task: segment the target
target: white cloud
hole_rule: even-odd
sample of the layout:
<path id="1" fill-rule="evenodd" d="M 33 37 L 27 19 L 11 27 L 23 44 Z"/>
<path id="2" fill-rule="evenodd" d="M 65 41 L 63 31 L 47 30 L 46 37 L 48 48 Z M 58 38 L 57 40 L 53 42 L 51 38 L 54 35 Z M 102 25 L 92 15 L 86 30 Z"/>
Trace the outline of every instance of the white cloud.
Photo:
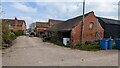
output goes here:
<path id="1" fill-rule="evenodd" d="M 83 0 L 1 0 L 4 2 L 83 2 Z M 117 0 L 87 0 L 85 1 L 92 2 L 108 2 L 119 1 Z"/>
<path id="2" fill-rule="evenodd" d="M 93 2 L 106 3 L 110 3 L 117 2 L 118 4 L 119 0 L 84 0 L 87 2 Z"/>
<path id="3" fill-rule="evenodd" d="M 52 17 L 50 16 L 51 14 L 53 18 L 54 16 L 55 18 L 59 16 L 65 16 L 63 15 L 68 16 L 75 16 L 81 13 L 82 11 L 81 12 L 82 6 L 82 4 L 76 2 L 74 3 L 69 2 L 69 3 L 64 2 L 58 3 L 60 2 L 52 2 L 54 3 L 46 2 L 48 3 L 44 2 L 46 3 L 38 2 L 37 1 L 37 5 L 41 7 L 41 6 L 46 8 L 47 10 L 46 9 L 47 13 L 48 14 L 46 14 L 48 18 L 48 16 Z M 44 17 L 46 17 L 45 14 Z"/>
<path id="4" fill-rule="evenodd" d="M 102 15 L 104 16 L 99 16 L 102 17 L 112 19 L 118 20 L 118 17 L 114 16 L 106 16 Z"/>
<path id="5" fill-rule="evenodd" d="M 108 12 L 117 12 L 118 10 L 118 8 L 117 1 L 113 2 L 115 1 L 111 2 L 112 1 L 108 2 L 102 1 L 104 2 L 87 2 L 86 5 L 87 5 L 86 9 L 89 8 L 87 9 L 93 10 L 97 12 L 105 12 L 103 13 Z"/>
<path id="6" fill-rule="evenodd" d="M 30 16 L 18 16 L 17 18 L 20 20 L 25 20 L 25 21 L 27 25 L 27 29 L 31 23 L 32 23 L 34 19 Z"/>
<path id="7" fill-rule="evenodd" d="M 86 3 L 86 7 L 87 11 L 91 11 L 89 10 L 96 12 L 94 13 L 98 15 L 96 16 L 106 17 L 104 18 L 118 19 L 118 0 L 108 0 L 110 1 L 106 0 L 102 0 L 99 2 L 96 1 L 96 2 L 93 0 L 95 2 L 88 2 Z"/>
<path id="8" fill-rule="evenodd" d="M 48 22 L 49 19 L 55 19 L 57 17 L 55 15 L 47 14 L 43 14 L 45 15 L 39 18 L 34 20 L 35 23 L 36 21 L 39 22 Z"/>
<path id="9" fill-rule="evenodd" d="M 81 6 L 77 4 L 79 3 L 61 3 L 63 4 L 60 3 L 56 5 L 55 4 L 56 10 L 58 10 L 59 13 L 66 14 L 72 14 L 70 15 L 75 14 L 76 14 L 80 11 L 81 7 Z"/>
<path id="10" fill-rule="evenodd" d="M 46 21 L 51 18 L 56 19 L 62 19 L 67 20 L 67 19 L 75 17 L 82 14 L 82 2 L 72 2 L 74 3 L 68 2 L 70 3 L 66 2 L 52 2 L 54 3 L 48 2 L 44 2 L 46 3 L 41 2 L 37 2 L 37 6 L 38 5 L 41 7 L 45 7 L 47 9 L 47 13 L 43 15 L 45 16 L 43 17 L 42 17 L 38 20 L 41 21 Z M 96 0 L 90 1 L 86 0 L 86 9 L 85 7 L 86 13 L 92 11 L 94 11 L 96 16 L 98 16 L 107 18 L 116 19 L 117 21 L 118 17 L 118 7 L 117 3 L 118 5 L 118 0 L 108 0 L 110 1 L 106 0 L 99 0 L 101 1 Z M 65 19 L 63 18 L 66 17 Z"/>
<path id="11" fill-rule="evenodd" d="M 38 13 L 41 14 L 39 18 L 36 17 L 36 19 L 32 19 L 32 18 L 28 16 L 26 17 L 22 16 L 19 18 L 24 19 L 28 21 L 29 19 L 29 23 L 32 23 L 34 20 L 34 22 L 37 21 L 41 21 L 45 22 L 49 20 L 48 19 L 52 18 L 53 19 L 66 19 L 66 20 L 82 14 L 82 2 L 83 0 L 76 1 L 74 0 L 74 2 L 68 1 L 67 3 L 65 0 L 65 2 L 62 0 L 60 0 L 64 2 L 56 2 L 59 0 L 55 0 L 54 2 L 54 0 L 50 2 L 40 2 L 43 0 L 39 1 L 41 0 L 37 1 L 36 3 L 39 9 L 39 7 L 42 7 L 42 9 L 40 8 L 39 10 L 41 11 L 45 11 L 42 13 Z M 94 11 L 97 16 L 105 17 L 115 19 L 117 19 L 117 16 L 116 16 L 118 13 L 118 5 L 117 5 L 119 0 L 86 0 L 86 12 Z M 38 10 L 37 8 L 34 8 L 26 5 L 22 3 L 16 3 L 16 1 L 13 5 L 13 7 L 19 10 L 26 12 L 37 12 Z M 44 10 L 43 8 L 44 6 Z"/>
<path id="12" fill-rule="evenodd" d="M 32 17 L 28 16 L 19 16 L 18 19 L 28 20 L 32 20 Z"/>
<path id="13" fill-rule="evenodd" d="M 37 19 L 32 22 L 48 22 L 48 19 Z"/>
<path id="14" fill-rule="evenodd" d="M 16 2 L 14 2 L 12 6 L 16 9 L 24 12 L 37 12 L 37 8 L 30 7 L 24 4 Z"/>

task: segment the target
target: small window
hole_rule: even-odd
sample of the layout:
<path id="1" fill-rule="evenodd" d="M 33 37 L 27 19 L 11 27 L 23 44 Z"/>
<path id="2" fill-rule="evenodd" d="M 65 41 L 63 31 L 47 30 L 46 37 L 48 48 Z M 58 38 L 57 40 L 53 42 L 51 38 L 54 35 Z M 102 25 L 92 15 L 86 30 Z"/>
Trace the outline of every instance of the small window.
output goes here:
<path id="1" fill-rule="evenodd" d="M 90 30 L 93 29 L 94 25 L 94 23 L 92 22 L 90 22 L 89 27 Z"/>

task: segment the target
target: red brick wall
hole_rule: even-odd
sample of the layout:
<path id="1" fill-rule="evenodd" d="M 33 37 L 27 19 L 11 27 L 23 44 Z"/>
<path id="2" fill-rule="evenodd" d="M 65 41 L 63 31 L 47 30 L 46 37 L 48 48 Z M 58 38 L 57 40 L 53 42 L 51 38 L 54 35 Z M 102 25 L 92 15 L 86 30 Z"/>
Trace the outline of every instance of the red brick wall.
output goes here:
<path id="1" fill-rule="evenodd" d="M 21 26 L 17 26 L 18 22 L 18 20 L 15 20 L 15 26 L 13 26 L 13 31 L 22 30 L 26 31 L 26 23 L 25 23 Z"/>
<path id="2" fill-rule="evenodd" d="M 25 32 L 25 26 L 23 29 L 23 26 L 17 26 L 13 29 L 16 31 L 17 30 L 24 30 Z"/>
<path id="3" fill-rule="evenodd" d="M 83 37 L 83 42 L 90 41 L 98 40 L 99 38 L 98 39 L 96 35 L 97 29 L 97 25 L 98 27 L 98 31 L 100 35 L 101 39 L 104 35 L 103 32 L 104 34 L 104 30 L 101 26 L 100 23 L 97 22 L 97 18 L 95 16 L 93 12 L 89 14 L 85 19 L 84 28 L 84 33 L 83 31 L 84 36 Z M 92 21 L 93 25 L 93 28 L 91 29 L 89 29 L 89 26 Z"/>
<path id="4" fill-rule="evenodd" d="M 42 32 L 48 28 L 36 28 L 37 32 Z"/>
<path id="5" fill-rule="evenodd" d="M 15 23 L 13 27 L 13 30 L 16 31 L 18 29 L 17 24 L 18 24 L 18 20 L 16 19 L 15 18 Z"/>
<path id="6" fill-rule="evenodd" d="M 71 40 L 70 40 L 72 44 L 76 44 L 80 43 L 80 39 L 81 33 L 80 35 L 81 31 L 81 24 L 78 25 L 72 29 L 71 34 Z"/>
<path id="7" fill-rule="evenodd" d="M 94 41 L 100 39 L 100 38 L 96 37 L 97 25 L 97 18 L 95 17 L 93 12 L 91 13 L 87 16 L 85 18 L 84 25 L 83 38 L 83 42 L 90 41 Z M 80 40 L 81 36 L 80 38 L 81 34 L 81 24 L 78 25 L 72 29 L 71 34 L 71 42 L 72 44 L 76 44 L 80 43 Z M 103 36 L 104 38 L 104 30 L 98 22 L 98 31 L 100 35 L 101 39 Z M 89 26 L 91 22 L 94 24 L 92 29 L 89 29 Z"/>
<path id="8" fill-rule="evenodd" d="M 22 30 L 26 31 L 26 24 L 25 22 L 22 26 Z"/>

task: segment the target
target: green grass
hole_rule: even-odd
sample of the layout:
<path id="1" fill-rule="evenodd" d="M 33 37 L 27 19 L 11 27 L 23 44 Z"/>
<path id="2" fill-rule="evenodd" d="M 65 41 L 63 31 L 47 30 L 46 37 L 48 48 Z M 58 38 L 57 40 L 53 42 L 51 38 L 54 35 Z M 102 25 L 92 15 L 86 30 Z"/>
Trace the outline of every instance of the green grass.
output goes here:
<path id="1" fill-rule="evenodd" d="M 100 50 L 100 46 L 99 42 L 90 42 L 88 43 L 83 45 L 79 44 L 76 45 L 76 48 L 81 50 L 88 51 L 99 51 Z M 112 49 L 116 49 L 115 41 L 113 41 L 112 44 Z"/>
<path id="2" fill-rule="evenodd" d="M 99 44 L 86 44 L 82 45 L 78 44 L 76 46 L 77 49 L 88 51 L 99 51 L 100 49 L 100 48 Z"/>

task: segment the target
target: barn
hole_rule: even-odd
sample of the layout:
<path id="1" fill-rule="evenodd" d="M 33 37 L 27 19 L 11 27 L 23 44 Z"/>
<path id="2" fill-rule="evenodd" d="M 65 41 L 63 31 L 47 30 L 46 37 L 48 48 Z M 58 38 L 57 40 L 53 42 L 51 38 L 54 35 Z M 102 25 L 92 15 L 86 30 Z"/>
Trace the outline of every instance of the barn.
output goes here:
<path id="1" fill-rule="evenodd" d="M 81 26 L 82 28 L 82 19 L 83 15 L 78 16 L 74 18 L 69 19 L 61 23 L 56 24 L 46 30 L 53 32 L 52 31 L 60 33 L 57 35 L 61 41 L 63 41 L 63 38 L 67 38 L 71 39 L 68 41 L 72 44 L 75 44 L 84 43 L 88 41 L 92 41 L 99 40 L 101 38 L 103 38 L 104 34 L 104 30 L 100 24 L 100 22 L 99 24 L 96 18 L 96 16 L 95 16 L 93 11 L 90 12 L 85 14 L 84 27 L 83 35 L 83 39 L 80 38 L 82 38 L 81 34 L 82 30 Z"/>
<path id="2" fill-rule="evenodd" d="M 46 29 L 49 27 L 49 23 L 47 22 L 36 22 L 36 35 L 39 36 L 40 36 L 45 33 Z"/>
<path id="3" fill-rule="evenodd" d="M 120 38 L 120 21 L 119 20 L 115 20 L 101 17 L 97 17 L 98 20 L 104 30 L 104 38 L 112 38 L 113 39 Z"/>

